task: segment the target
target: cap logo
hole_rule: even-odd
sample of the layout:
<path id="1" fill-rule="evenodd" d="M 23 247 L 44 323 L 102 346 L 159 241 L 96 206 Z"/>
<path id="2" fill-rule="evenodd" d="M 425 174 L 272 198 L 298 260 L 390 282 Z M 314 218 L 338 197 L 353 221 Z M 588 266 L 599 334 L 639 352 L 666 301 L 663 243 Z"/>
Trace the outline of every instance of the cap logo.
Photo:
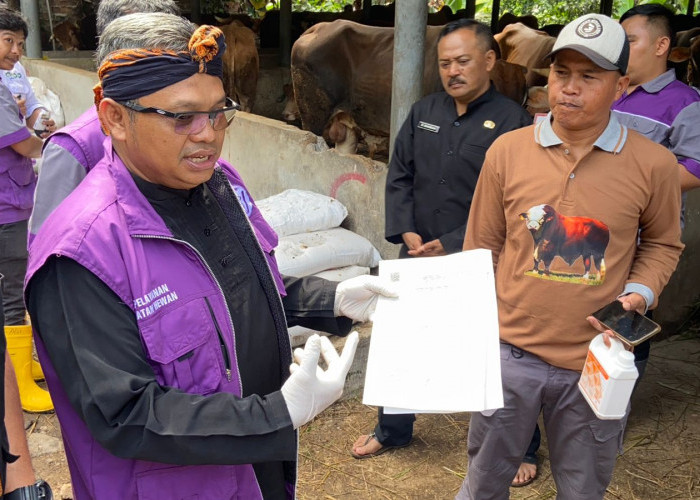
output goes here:
<path id="1" fill-rule="evenodd" d="M 603 29 L 602 25 L 598 19 L 593 18 L 589 18 L 584 20 L 577 26 L 576 30 L 576 34 L 582 38 L 586 39 L 590 39 L 595 38 L 601 35 Z"/>

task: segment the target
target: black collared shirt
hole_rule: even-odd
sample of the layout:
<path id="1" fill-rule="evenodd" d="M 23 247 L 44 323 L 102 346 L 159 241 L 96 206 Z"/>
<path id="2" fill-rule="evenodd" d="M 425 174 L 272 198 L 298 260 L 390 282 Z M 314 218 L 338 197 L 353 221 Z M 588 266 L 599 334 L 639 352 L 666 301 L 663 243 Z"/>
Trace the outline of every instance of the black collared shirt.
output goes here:
<path id="1" fill-rule="evenodd" d="M 447 253 L 461 252 L 471 202 L 487 149 L 502 134 L 533 123 L 532 117 L 513 101 L 499 94 L 492 85 L 486 92 L 469 104 L 466 113 L 458 116 L 453 98 L 444 92 L 432 94 L 415 103 L 397 136 L 387 175 L 385 205 L 386 220 L 385 238 L 392 243 L 402 243 L 402 233 L 417 232 L 425 243 L 439 238 Z"/>

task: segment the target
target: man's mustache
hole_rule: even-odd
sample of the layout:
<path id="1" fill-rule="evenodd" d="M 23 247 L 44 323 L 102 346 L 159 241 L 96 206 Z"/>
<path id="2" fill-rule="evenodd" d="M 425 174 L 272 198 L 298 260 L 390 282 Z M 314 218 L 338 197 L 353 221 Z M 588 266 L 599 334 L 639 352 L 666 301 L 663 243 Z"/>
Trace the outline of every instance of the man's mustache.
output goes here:
<path id="1" fill-rule="evenodd" d="M 453 77 L 449 79 L 448 84 L 449 85 L 455 84 L 456 83 L 463 84 L 467 83 L 460 77 Z"/>

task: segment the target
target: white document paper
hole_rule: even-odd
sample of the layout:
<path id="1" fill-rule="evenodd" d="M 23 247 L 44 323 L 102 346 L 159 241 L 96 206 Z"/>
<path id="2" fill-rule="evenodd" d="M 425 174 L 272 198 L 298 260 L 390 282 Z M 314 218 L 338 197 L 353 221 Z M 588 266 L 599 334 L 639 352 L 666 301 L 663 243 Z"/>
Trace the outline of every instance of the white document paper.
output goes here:
<path id="1" fill-rule="evenodd" d="M 503 407 L 500 361 L 499 335 L 495 286 L 491 253 L 487 250 L 474 250 L 440 257 L 380 261 L 378 274 L 398 287 L 399 297 L 394 299 L 380 297 L 374 316 L 364 389 L 363 404 L 385 406 L 385 413 L 416 413 L 425 412 L 442 413 L 496 409 Z"/>

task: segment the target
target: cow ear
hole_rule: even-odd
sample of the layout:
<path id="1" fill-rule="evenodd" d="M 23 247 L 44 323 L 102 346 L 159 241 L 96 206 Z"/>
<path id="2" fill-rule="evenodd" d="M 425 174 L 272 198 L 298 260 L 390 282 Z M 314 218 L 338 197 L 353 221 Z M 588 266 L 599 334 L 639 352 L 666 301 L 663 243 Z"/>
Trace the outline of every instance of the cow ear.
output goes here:
<path id="1" fill-rule="evenodd" d="M 687 61 L 690 57 L 690 47 L 673 47 L 669 55 L 669 59 L 671 62 L 678 63 Z"/>
<path id="2" fill-rule="evenodd" d="M 550 205 L 545 205 L 544 208 L 544 220 L 549 221 L 553 219 L 556 213 L 552 206 L 548 206 Z"/>

